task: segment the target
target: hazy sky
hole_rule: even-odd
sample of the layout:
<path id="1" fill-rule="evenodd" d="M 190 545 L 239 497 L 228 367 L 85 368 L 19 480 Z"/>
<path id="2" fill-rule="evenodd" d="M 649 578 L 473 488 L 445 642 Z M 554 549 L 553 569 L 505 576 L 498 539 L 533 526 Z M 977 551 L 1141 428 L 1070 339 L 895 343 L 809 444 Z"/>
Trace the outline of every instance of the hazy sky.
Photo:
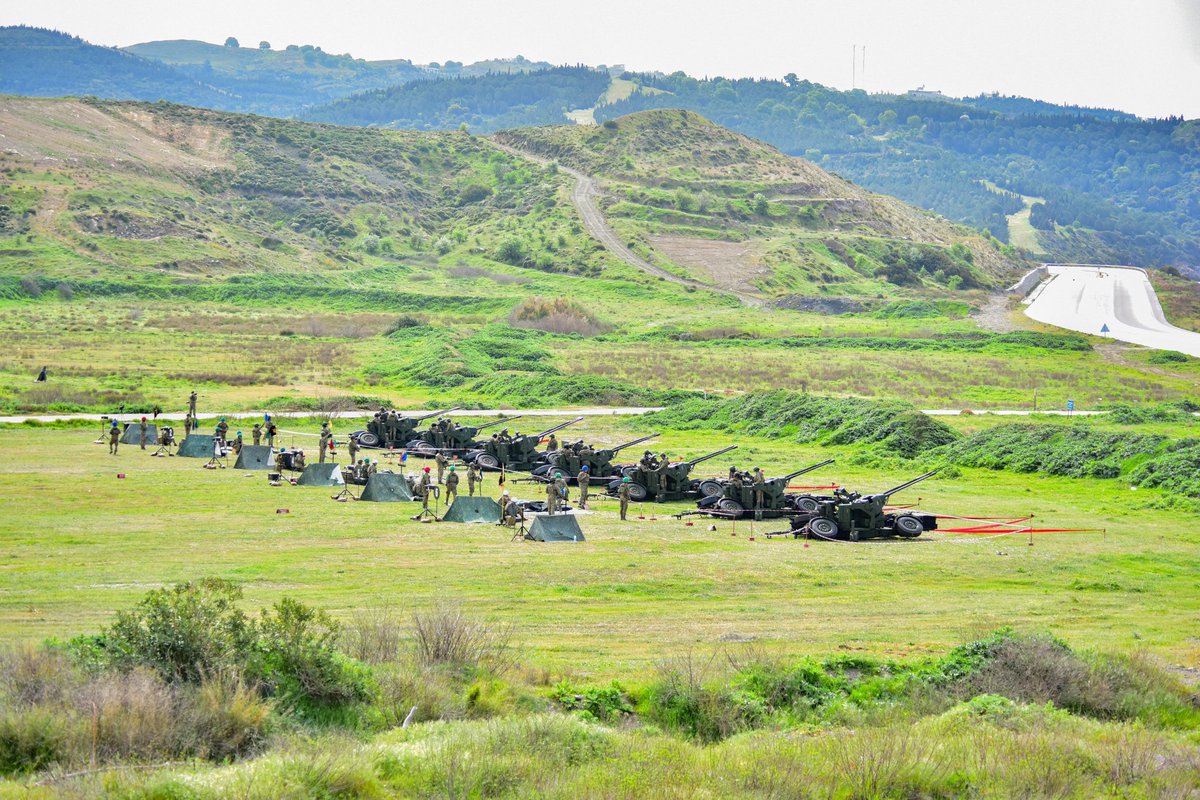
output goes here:
<path id="1" fill-rule="evenodd" d="M 0 7 L 0 23 L 56 27 L 102 45 L 124 45 L 155 39 L 192 38 L 221 43 L 230 34 L 251 47 L 264 38 L 278 49 L 288 44 L 311 44 L 369 59 L 406 58 L 423 63 L 453 59 L 465 62 L 515 54 L 556 63 L 624 64 L 633 69 L 680 70 L 699 76 L 781 76 L 789 72 L 837 88 L 850 88 L 852 45 L 866 45 L 866 68 L 857 85 L 868 90 L 905 90 L 922 84 L 957 96 L 997 91 L 1057 101 L 1118 108 L 1147 116 L 1183 115 L 1200 118 L 1200 0 L 824 0 L 736 0 L 685 2 L 674 0 L 510 0 L 498 1 L 320 0 L 107 0 L 6 0 Z"/>

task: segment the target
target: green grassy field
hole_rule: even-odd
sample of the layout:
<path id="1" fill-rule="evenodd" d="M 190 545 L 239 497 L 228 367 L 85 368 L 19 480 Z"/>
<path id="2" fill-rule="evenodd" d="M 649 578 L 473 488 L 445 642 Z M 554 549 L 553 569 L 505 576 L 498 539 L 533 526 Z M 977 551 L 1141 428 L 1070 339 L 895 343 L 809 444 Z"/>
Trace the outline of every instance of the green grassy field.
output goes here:
<path id="1" fill-rule="evenodd" d="M 512 543 L 502 528 L 411 523 L 409 505 L 332 502 L 329 490 L 267 486 L 264 474 L 201 470 L 202 459 L 152 459 L 133 446 L 114 457 L 92 442 L 92 430 L 0 432 L 6 454 L 0 486 L 10 512 L 0 522 L 5 578 L 0 604 L 0 637 L 10 640 L 91 633 L 153 586 L 216 574 L 243 583 L 252 608 L 289 594 L 349 619 L 364 608 L 393 608 L 405 613 L 454 597 L 478 614 L 513 622 L 530 661 L 559 675 L 602 679 L 643 677 L 661 657 L 748 639 L 791 654 L 846 651 L 892 656 L 938 653 L 954 643 L 1003 625 L 1053 632 L 1074 643 L 1119 651 L 1146 650 L 1176 663 L 1194 663 L 1200 652 L 1191 633 L 1200 605 L 1194 569 L 1194 517 L 1148 509 L 1155 492 L 1132 493 L 1117 481 L 1072 480 L 967 470 L 957 479 L 927 481 L 905 499 L 946 514 L 1018 517 L 1035 512 L 1040 526 L 1106 528 L 1106 532 L 1066 533 L 988 538 L 936 533 L 913 543 L 813 544 L 761 536 L 779 522 L 685 526 L 667 514 L 688 509 L 684 503 L 638 507 L 648 519 L 619 523 L 611 501 L 581 520 L 588 542 L 564 546 Z M 909 476 L 845 464 L 846 454 L 749 438 L 735 454 L 738 465 L 759 464 L 773 474 L 829 456 L 844 458 L 810 477 L 875 491 Z M 715 433 L 664 434 L 660 446 L 673 453 L 696 453 L 716 447 Z M 589 420 L 575 429 L 600 441 L 622 438 L 631 423 Z M 515 484 L 530 498 L 541 494 L 529 485 Z"/>

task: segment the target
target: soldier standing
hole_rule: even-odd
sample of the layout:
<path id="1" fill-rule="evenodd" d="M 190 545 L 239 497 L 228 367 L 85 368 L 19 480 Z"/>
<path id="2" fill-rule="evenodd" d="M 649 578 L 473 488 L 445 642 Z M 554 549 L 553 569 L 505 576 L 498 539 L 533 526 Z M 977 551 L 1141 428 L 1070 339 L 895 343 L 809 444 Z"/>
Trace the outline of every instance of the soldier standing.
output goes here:
<path id="1" fill-rule="evenodd" d="M 547 511 L 549 515 L 554 515 L 558 509 L 559 492 L 556 480 L 551 480 L 546 483 L 547 507 Z"/>
<path id="2" fill-rule="evenodd" d="M 145 450 L 148 437 L 148 431 L 149 427 L 147 423 L 147 418 L 142 415 L 139 425 L 139 435 L 140 449 Z"/>
<path id="3" fill-rule="evenodd" d="M 567 482 L 563 475 L 560 471 L 556 471 L 555 476 L 555 483 L 559 500 L 559 504 L 560 508 L 565 505 L 569 498 L 569 491 Z"/>
<path id="4" fill-rule="evenodd" d="M 631 479 L 627 476 L 622 479 L 618 493 L 620 504 L 620 518 L 622 521 L 626 520 L 628 507 L 630 499 L 630 495 Z"/>
<path id="5" fill-rule="evenodd" d="M 109 432 L 109 442 L 110 454 L 117 455 L 121 432 L 115 419 L 114 419 L 111 424 Z"/>
<path id="6" fill-rule="evenodd" d="M 252 437 L 254 446 L 260 446 L 262 433 L 262 428 L 260 423 L 255 423 L 252 429 Z"/>
<path id="7" fill-rule="evenodd" d="M 360 449 L 356 437 L 351 436 L 348 443 L 349 459 L 353 464 Z"/>
<path id="8" fill-rule="evenodd" d="M 274 445 L 274 439 L 277 433 L 277 427 L 274 422 L 267 416 L 266 425 L 266 434 L 268 446 L 273 447 Z"/>
<path id="9" fill-rule="evenodd" d="M 430 487 L 432 483 L 432 479 L 429 467 L 424 467 L 421 477 L 418 484 L 419 490 L 422 496 L 423 509 L 427 511 L 430 492 Z"/>
<path id="10" fill-rule="evenodd" d="M 235 454 L 240 454 L 242 448 L 244 443 L 242 431 L 237 431 L 232 446 Z"/>
<path id="11" fill-rule="evenodd" d="M 668 483 L 668 472 L 669 462 L 666 452 L 661 454 L 657 469 L 657 481 L 658 491 L 656 497 L 657 502 L 663 502 L 666 498 Z"/>
<path id="12" fill-rule="evenodd" d="M 755 504 L 755 509 L 760 509 L 763 507 L 765 488 L 765 475 L 759 467 L 755 467 L 753 474 L 753 481 Z"/>
<path id="13" fill-rule="evenodd" d="M 190 413 L 185 416 L 184 424 L 185 426 L 185 438 L 190 435 L 191 430 L 194 428 L 194 419 Z"/>
<path id="14" fill-rule="evenodd" d="M 197 412 L 197 403 L 198 395 L 194 390 L 189 394 L 188 407 L 188 413 L 195 419 Z"/>
<path id="15" fill-rule="evenodd" d="M 480 491 L 482 496 L 482 478 L 478 466 L 473 463 L 468 466 L 467 475 L 469 496 L 473 497 L 475 493 L 476 483 L 478 482 L 480 486 Z"/>
<path id="16" fill-rule="evenodd" d="M 218 441 L 222 443 L 225 441 L 227 435 L 228 427 L 225 417 L 220 417 L 217 425 L 215 428 L 215 436 Z"/>
<path id="17" fill-rule="evenodd" d="M 728 478 L 729 481 L 733 481 L 738 473 L 736 466 L 731 465 L 729 469 Z"/>
<path id="18" fill-rule="evenodd" d="M 559 450 L 559 444 L 555 434 L 551 433 L 548 440 L 547 449 L 549 451 L 555 451 Z"/>
<path id="19" fill-rule="evenodd" d="M 332 434 L 327 421 L 322 423 L 319 442 L 319 462 L 324 463 L 326 459 L 326 453 L 329 448 L 329 445 L 332 439 Z"/>
<path id="20" fill-rule="evenodd" d="M 448 475 L 447 475 L 445 484 L 446 488 L 446 496 L 447 506 L 449 506 L 453 500 L 457 498 L 457 490 L 459 479 L 455 466 L 450 466 Z"/>
<path id="21" fill-rule="evenodd" d="M 445 470 L 448 464 L 448 460 L 444 453 L 439 450 L 435 456 L 435 461 L 437 468 L 437 483 L 442 483 Z"/>
<path id="22" fill-rule="evenodd" d="M 394 447 L 399 435 L 399 416 L 393 409 L 386 417 L 386 429 L 389 446 Z"/>
<path id="23" fill-rule="evenodd" d="M 588 465 L 584 463 L 577 477 L 579 489 L 579 505 L 580 509 L 586 509 L 589 491 L 590 473 L 590 469 Z"/>

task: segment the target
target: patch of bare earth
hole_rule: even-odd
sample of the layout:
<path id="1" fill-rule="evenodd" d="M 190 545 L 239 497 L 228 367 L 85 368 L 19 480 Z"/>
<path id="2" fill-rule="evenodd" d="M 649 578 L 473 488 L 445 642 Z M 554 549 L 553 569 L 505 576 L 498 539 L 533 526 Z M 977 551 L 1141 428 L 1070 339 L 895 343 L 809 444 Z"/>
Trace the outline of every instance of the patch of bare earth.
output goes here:
<path id="1" fill-rule="evenodd" d="M 653 248 L 672 262 L 685 268 L 701 281 L 718 287 L 735 291 L 752 293 L 759 291 L 753 281 L 772 275 L 771 270 L 762 263 L 755 244 L 751 242 L 732 242 L 676 236 L 651 236 L 650 241 Z"/>
<path id="2" fill-rule="evenodd" d="M 223 153 L 223 136 L 204 126 L 173 124 L 162 120 L 149 111 L 131 109 L 110 113 L 84 102 L 11 97 L 0 100 L 0 150 L 29 161 L 70 165 L 82 162 L 101 162 L 113 167 L 124 164 L 188 172 L 205 171 L 231 166 Z"/>

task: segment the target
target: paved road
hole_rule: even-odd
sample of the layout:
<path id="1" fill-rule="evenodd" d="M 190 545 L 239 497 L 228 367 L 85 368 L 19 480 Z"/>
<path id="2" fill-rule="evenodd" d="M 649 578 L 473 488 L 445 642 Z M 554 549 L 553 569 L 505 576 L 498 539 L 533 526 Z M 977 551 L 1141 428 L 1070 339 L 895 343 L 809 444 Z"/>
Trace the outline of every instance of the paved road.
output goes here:
<path id="1" fill-rule="evenodd" d="M 515 410 L 511 409 L 462 410 L 450 412 L 447 416 L 481 417 L 522 415 L 528 417 L 605 416 L 620 416 L 637 415 L 662 410 L 661 407 L 611 407 L 607 408 Z M 1111 413 L 1107 411 L 1087 410 L 1067 411 L 1061 410 L 994 409 L 964 409 L 975 415 L 1014 416 L 1030 416 L 1034 414 L 1052 416 L 1097 416 Z M 266 412 L 278 419 L 313 417 L 314 412 L 274 412 L 253 411 L 249 412 L 199 413 L 200 419 L 214 419 L 223 416 L 231 420 L 260 420 Z M 101 421 L 102 414 L 61 414 L 56 415 L 0 416 L 0 423 L 19 424 L 27 421 L 46 422 L 73 420 Z M 947 409 L 922 409 L 923 413 L 932 416 L 956 416 L 964 414 L 963 408 Z M 181 422 L 186 416 L 182 413 L 159 414 L 158 420 Z M 348 419 L 361 418 L 368 415 L 369 411 L 357 411 L 342 415 Z M 135 421 L 140 415 L 135 414 L 118 415 L 122 421 Z M 425 412 L 413 410 L 405 413 L 412 415 Z"/>
<path id="2" fill-rule="evenodd" d="M 1200 358 L 1200 333 L 1178 328 L 1167 322 L 1156 294 L 1145 272 L 1139 268 L 1110 266 L 1047 265 L 1048 277 L 1026 299 L 1026 315 L 1035 320 L 1071 330 L 1098 335 L 1157 349 L 1178 351 Z"/>
<path id="3" fill-rule="evenodd" d="M 751 294 L 722 288 L 681 277 L 647 261 L 632 251 L 606 220 L 596 201 L 600 194 L 596 181 L 591 176 L 557 163 L 557 169 L 575 178 L 575 187 L 572 194 L 572 200 L 588 232 L 618 258 L 637 269 L 675 284 L 737 297 L 746 306 L 763 306 L 763 300 Z M 494 141 L 496 146 L 508 153 L 544 164 L 551 163 L 550 159 Z"/>

